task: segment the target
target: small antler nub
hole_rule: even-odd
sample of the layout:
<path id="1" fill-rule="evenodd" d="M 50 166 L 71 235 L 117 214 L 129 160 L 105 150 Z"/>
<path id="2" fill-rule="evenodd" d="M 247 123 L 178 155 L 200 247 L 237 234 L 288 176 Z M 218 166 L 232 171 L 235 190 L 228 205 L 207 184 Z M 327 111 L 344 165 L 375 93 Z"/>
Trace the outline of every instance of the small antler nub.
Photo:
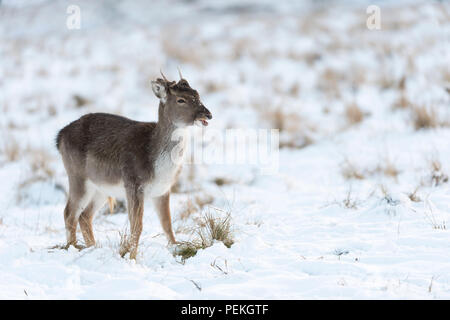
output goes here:
<path id="1" fill-rule="evenodd" d="M 160 68 L 160 72 L 163 78 L 166 82 L 169 82 L 163 73 L 161 69 Z"/>
<path id="2" fill-rule="evenodd" d="M 183 79 L 182 74 L 179 67 L 177 67 L 179 74 L 180 80 L 182 80 Z"/>

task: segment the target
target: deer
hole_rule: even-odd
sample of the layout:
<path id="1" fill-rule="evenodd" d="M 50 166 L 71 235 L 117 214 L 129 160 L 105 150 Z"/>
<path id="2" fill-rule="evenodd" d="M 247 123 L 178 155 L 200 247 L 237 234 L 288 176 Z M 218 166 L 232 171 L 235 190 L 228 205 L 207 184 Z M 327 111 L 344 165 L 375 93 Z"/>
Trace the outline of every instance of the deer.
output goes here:
<path id="1" fill-rule="evenodd" d="M 106 113 L 89 113 L 70 123 L 59 131 L 56 138 L 56 146 L 61 156 L 69 181 L 69 189 L 67 201 L 64 211 L 64 218 L 67 241 L 65 248 L 72 246 L 80 249 L 96 245 L 92 226 L 93 218 L 96 212 L 103 207 L 109 197 L 126 199 L 130 231 L 130 235 L 120 247 L 119 252 L 123 258 L 128 252 L 130 259 L 136 259 L 139 241 L 143 228 L 144 199 L 151 198 L 158 215 L 160 223 L 170 245 L 177 244 L 172 228 L 171 215 L 169 203 L 171 187 L 176 181 L 183 161 L 174 161 L 172 154 L 178 154 L 183 160 L 187 128 L 195 124 L 207 126 L 213 115 L 203 104 L 197 91 L 190 86 L 187 80 L 182 77 L 181 72 L 179 81 L 168 81 L 161 71 L 162 77 L 151 81 L 152 91 L 159 100 L 158 117 L 157 122 L 145 122 L 137 121 L 118 115 Z M 85 243 L 84 247 L 77 243 L 76 234 L 78 223 Z M 174 132 L 178 132 L 179 139 L 173 139 Z"/>

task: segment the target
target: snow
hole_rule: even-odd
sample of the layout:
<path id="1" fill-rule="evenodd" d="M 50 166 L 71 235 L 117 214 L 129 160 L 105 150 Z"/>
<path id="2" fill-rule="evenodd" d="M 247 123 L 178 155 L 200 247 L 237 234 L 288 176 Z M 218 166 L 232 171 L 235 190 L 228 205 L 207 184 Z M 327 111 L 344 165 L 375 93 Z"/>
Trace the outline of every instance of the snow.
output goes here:
<path id="1" fill-rule="evenodd" d="M 450 175 L 450 44 L 450 3 L 407 1 L 392 3 L 380 2 L 382 29 L 371 31 L 365 27 L 367 1 L 354 1 L 347 5 L 337 3 L 321 6 L 312 2 L 270 1 L 125 1 L 115 5 L 107 1 L 77 1 L 82 13 L 81 30 L 66 29 L 66 4 L 58 1 L 3 1 L 0 7 L 0 220 L 0 299 L 450 299 L 450 182 L 433 183 L 431 161 L 440 161 L 441 167 L 436 174 Z M 198 197 L 212 197 L 212 204 L 203 209 L 222 214 L 214 208 L 231 212 L 234 243 L 229 249 L 220 241 L 184 261 L 172 254 L 150 200 L 145 204 L 144 227 L 137 260 L 119 257 L 120 234 L 127 230 L 127 214 L 97 214 L 93 225 L 98 246 L 82 250 L 53 248 L 66 242 L 63 213 L 68 182 L 63 165 L 54 145 L 57 130 L 87 112 L 111 112 L 146 122 L 157 119 L 157 100 L 153 95 L 148 81 L 158 76 L 160 67 L 169 78 L 177 77 L 177 65 L 214 115 L 207 129 L 193 128 L 191 133 L 196 137 L 229 128 L 278 128 L 270 111 L 281 111 L 288 126 L 280 133 L 280 142 L 311 141 L 303 147 L 280 148 L 278 172 L 263 176 L 258 165 L 205 163 L 185 166 L 180 177 L 180 192 L 171 194 L 171 209 L 176 239 L 186 241 L 196 237 L 189 230 L 197 224 L 200 211 L 183 220 L 187 202 Z M 434 108 L 440 125 L 435 128 L 414 129 L 412 106 Z M 360 123 L 348 123 L 345 113 L 348 105 L 355 102 L 364 115 Z M 363 179 L 346 179 L 341 172 L 349 162 L 364 174 Z M 393 107 L 403 93 L 411 105 L 404 109 Z M 221 140 L 212 133 L 203 148 L 213 148 Z M 384 174 L 382 168 L 390 162 L 398 171 L 397 175 Z M 86 98 L 86 104 L 77 106 L 74 95 Z M 230 181 L 220 186 L 212 181 L 223 177 Z M 418 202 L 409 196 L 417 189 Z M 403 90 L 399 87 L 402 77 L 406 79 Z"/>

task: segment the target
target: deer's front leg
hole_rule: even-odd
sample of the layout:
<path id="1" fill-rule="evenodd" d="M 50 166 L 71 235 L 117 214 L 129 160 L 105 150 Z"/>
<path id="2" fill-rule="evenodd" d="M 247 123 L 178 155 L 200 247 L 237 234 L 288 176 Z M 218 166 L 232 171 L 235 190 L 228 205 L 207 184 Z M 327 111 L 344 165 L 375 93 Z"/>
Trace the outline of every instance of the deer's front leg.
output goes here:
<path id="1" fill-rule="evenodd" d="M 176 242 L 173 232 L 172 228 L 171 219 L 170 209 L 169 204 L 170 194 L 169 192 L 162 196 L 154 198 L 153 199 L 154 204 L 160 220 L 161 225 L 166 236 L 168 240 L 171 244 L 175 244 Z"/>
<path id="2" fill-rule="evenodd" d="M 120 251 L 122 257 L 128 252 L 130 252 L 130 259 L 135 259 L 137 254 L 139 239 L 142 232 L 143 226 L 143 219 L 144 197 L 143 193 L 139 187 L 140 186 L 134 186 L 126 188 L 127 200 L 128 212 L 130 224 L 130 235 L 129 239 L 122 244 Z"/>

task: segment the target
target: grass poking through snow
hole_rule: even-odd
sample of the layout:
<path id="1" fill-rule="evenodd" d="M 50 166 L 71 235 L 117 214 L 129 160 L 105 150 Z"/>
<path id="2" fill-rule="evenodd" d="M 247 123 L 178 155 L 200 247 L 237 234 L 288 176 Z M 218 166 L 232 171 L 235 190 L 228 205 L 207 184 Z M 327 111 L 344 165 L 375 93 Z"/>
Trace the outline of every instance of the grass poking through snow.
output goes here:
<path id="1" fill-rule="evenodd" d="M 416 130 L 422 129 L 435 128 L 439 126 L 439 123 L 437 114 L 434 108 L 427 108 L 423 106 L 417 106 L 412 109 L 412 114 L 414 126 Z"/>
<path id="2" fill-rule="evenodd" d="M 197 223 L 197 227 L 195 231 L 196 238 L 190 241 L 181 242 L 176 252 L 176 255 L 180 256 L 183 262 L 187 259 L 195 256 L 200 249 L 205 249 L 212 246 L 217 241 L 222 242 L 226 247 L 230 248 L 234 243 L 231 220 L 231 213 L 226 212 L 224 216 L 215 214 L 209 210 L 208 212 L 204 213 Z M 213 208 L 217 214 L 221 210 L 217 208 Z"/>

